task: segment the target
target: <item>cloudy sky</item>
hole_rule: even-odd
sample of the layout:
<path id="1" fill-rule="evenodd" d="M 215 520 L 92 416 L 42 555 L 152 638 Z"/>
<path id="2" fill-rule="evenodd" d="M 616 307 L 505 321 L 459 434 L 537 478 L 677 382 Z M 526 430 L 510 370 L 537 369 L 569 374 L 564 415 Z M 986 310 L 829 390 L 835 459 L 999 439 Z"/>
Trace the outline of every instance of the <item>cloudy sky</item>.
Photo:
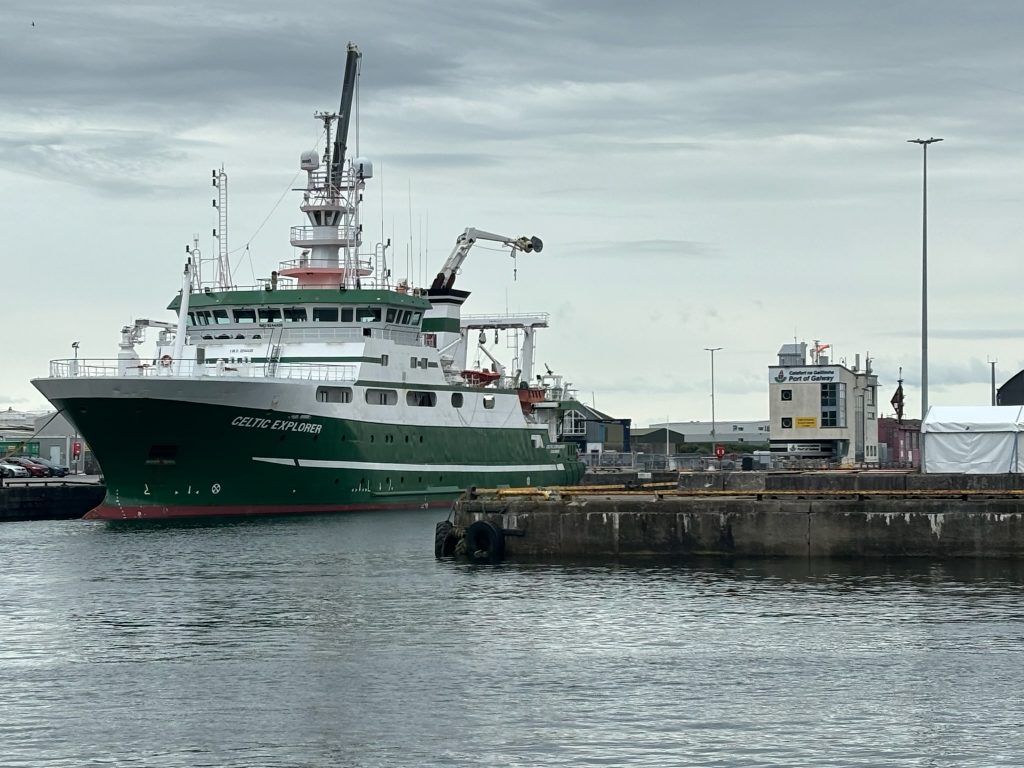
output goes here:
<path id="1" fill-rule="evenodd" d="M 537 362 L 569 376 L 589 403 L 635 423 L 710 419 L 710 356 L 703 348 L 715 346 L 716 413 L 721 420 L 767 417 L 767 372 L 781 344 L 795 340 L 830 342 L 837 359 L 871 356 L 887 402 L 902 366 L 910 413 L 920 407 L 921 149 L 906 139 L 935 136 L 945 139 L 929 151 L 930 403 L 987 404 L 992 358 L 999 384 L 1024 366 L 1019 317 L 1024 190 L 1024 58 L 1019 54 L 1024 2 L 871 2 L 526 0 L 325 2 L 82 2 L 14 0 L 0 13 L 0 213 L 4 330 L 0 353 L 0 408 L 45 408 L 30 382 L 79 340 L 84 358 L 115 358 L 120 327 L 137 317 L 174 319 L 164 308 L 177 290 L 184 248 L 198 232 L 201 249 L 213 251 L 210 170 L 225 165 L 230 181 L 230 239 L 237 282 L 250 284 L 292 256 L 287 227 L 301 222 L 292 193 L 300 152 L 315 146 L 320 129 L 312 112 L 337 109 L 346 41 L 362 49 L 360 150 L 379 170 L 363 211 L 369 240 L 393 239 L 395 274 L 433 275 L 465 226 L 544 238 L 545 250 L 517 260 L 481 248 L 470 254 L 458 286 L 474 292 L 466 312 L 548 311 L 552 325 L 539 340 Z"/>

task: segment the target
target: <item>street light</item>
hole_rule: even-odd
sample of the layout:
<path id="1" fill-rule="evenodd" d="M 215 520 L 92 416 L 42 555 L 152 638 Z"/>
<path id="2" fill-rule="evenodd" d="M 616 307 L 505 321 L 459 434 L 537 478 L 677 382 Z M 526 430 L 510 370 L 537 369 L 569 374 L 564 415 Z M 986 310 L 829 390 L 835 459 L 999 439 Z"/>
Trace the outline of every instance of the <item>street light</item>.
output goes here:
<path id="1" fill-rule="evenodd" d="M 927 314 L 927 149 L 930 144 L 940 142 L 942 138 L 932 137 L 928 139 L 914 139 L 907 142 L 921 145 L 923 151 L 922 244 L 922 331 L 921 336 L 922 352 L 921 395 L 921 416 L 922 426 L 926 416 L 928 407 L 928 359 L 927 355 L 928 345 Z M 922 427 L 920 447 L 920 470 L 924 472 L 925 462 L 925 434 Z"/>
<path id="2" fill-rule="evenodd" d="M 74 467 L 74 474 L 79 474 L 79 457 L 73 455 L 73 447 L 78 445 L 78 432 L 77 425 L 75 425 L 75 433 L 72 445 L 72 456 L 67 457 L 73 460 L 73 464 L 69 459 L 69 465 Z M 74 359 L 75 359 L 73 375 L 78 376 L 78 365 L 77 367 L 78 353 L 80 342 L 78 341 L 73 341 L 71 345 L 74 351 Z"/>
<path id="3" fill-rule="evenodd" d="M 712 419 L 712 428 L 711 433 L 713 450 L 717 449 L 716 438 L 715 396 L 714 377 L 714 353 L 722 349 L 720 346 L 716 348 L 703 348 L 710 353 L 711 367 L 711 397 Z"/>

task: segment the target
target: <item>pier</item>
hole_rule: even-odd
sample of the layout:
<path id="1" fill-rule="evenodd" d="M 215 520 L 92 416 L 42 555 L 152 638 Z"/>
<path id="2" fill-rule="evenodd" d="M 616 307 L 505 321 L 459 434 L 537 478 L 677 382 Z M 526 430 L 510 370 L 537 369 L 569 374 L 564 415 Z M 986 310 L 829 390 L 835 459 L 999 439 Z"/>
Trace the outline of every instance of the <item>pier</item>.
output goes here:
<path id="1" fill-rule="evenodd" d="M 466 493 L 455 505 L 450 520 L 438 524 L 435 555 L 457 554 L 473 559 L 590 557 L 717 556 L 870 558 L 875 557 L 1024 558 L 1024 477 L 1017 475 L 925 475 L 914 472 L 862 472 L 751 473 L 747 472 L 682 473 L 676 482 L 544 489 L 498 489 Z"/>
<path id="2" fill-rule="evenodd" d="M 105 486 L 96 480 L 77 479 L 43 480 L 15 480 L 5 479 L 0 487 L 0 522 L 44 520 L 78 519 L 101 502 L 105 494 Z"/>

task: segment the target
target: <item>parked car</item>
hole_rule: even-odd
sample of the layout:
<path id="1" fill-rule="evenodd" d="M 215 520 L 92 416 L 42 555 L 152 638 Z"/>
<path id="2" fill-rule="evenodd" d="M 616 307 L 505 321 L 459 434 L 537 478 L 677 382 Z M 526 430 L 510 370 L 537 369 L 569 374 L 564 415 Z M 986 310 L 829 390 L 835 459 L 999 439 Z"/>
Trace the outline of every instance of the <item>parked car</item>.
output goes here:
<path id="1" fill-rule="evenodd" d="M 69 474 L 69 468 L 52 461 L 39 457 L 21 457 L 42 465 L 51 471 L 51 476 L 60 477 L 64 477 Z"/>
<path id="2" fill-rule="evenodd" d="M 28 477 L 30 473 L 27 469 L 17 464 L 9 463 L 0 461 L 0 477 Z"/>
<path id="3" fill-rule="evenodd" d="M 28 471 L 31 477 L 47 477 L 51 475 L 50 469 L 32 460 L 21 457 L 9 457 L 4 460 L 8 463 L 15 464 L 22 467 Z"/>

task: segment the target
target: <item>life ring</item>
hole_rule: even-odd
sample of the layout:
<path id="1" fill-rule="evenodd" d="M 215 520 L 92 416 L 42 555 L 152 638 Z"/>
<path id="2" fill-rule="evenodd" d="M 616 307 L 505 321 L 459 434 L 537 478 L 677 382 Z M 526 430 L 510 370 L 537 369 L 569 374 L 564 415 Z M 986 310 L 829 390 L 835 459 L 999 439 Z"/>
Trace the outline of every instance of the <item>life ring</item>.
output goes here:
<path id="1" fill-rule="evenodd" d="M 503 559 L 505 551 L 504 532 L 492 522 L 485 520 L 479 520 L 472 523 L 465 531 L 465 552 L 472 561 L 498 563 Z"/>
<path id="2" fill-rule="evenodd" d="M 169 355 L 165 354 L 160 359 L 160 364 L 164 367 L 170 367 L 174 359 Z"/>

